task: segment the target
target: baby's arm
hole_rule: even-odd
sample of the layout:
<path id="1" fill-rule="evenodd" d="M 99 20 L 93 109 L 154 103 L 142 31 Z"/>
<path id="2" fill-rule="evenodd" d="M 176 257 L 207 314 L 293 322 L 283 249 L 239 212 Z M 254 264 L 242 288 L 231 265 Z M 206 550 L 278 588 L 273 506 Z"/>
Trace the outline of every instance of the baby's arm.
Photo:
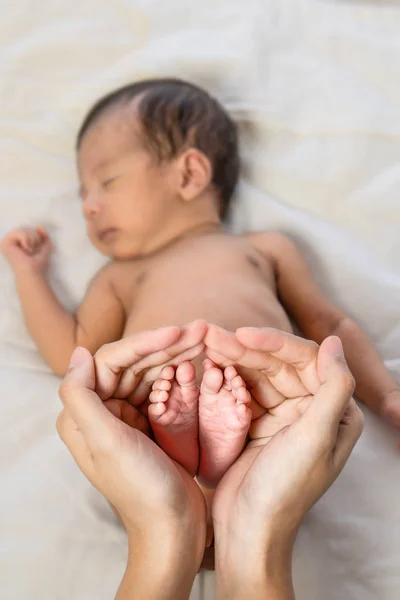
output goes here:
<path id="1" fill-rule="evenodd" d="M 104 268 L 91 284 L 87 295 L 76 314 L 72 315 L 64 309 L 46 280 L 45 272 L 51 248 L 47 233 L 41 229 L 20 229 L 10 232 L 2 242 L 1 249 L 13 269 L 18 293 L 27 327 L 39 350 L 46 361 L 55 373 L 63 377 L 66 373 L 71 355 L 76 346 L 84 346 L 93 354 L 102 344 L 118 340 L 122 333 L 124 324 L 124 311 L 121 303 L 114 291 L 108 267 Z"/>
<path id="2" fill-rule="evenodd" d="M 355 395 L 377 414 L 384 417 L 387 410 L 387 404 L 400 393 L 399 386 L 387 370 L 375 348 L 367 336 L 357 324 L 341 310 L 333 305 L 316 283 L 304 259 L 291 241 L 280 233 L 259 233 L 251 237 L 254 244 L 260 251 L 272 258 L 274 264 L 278 295 L 284 307 L 297 324 L 305 337 L 313 340 L 320 344 L 327 336 L 336 335 L 340 337 L 344 347 L 346 359 L 356 381 Z M 400 400 L 397 400 L 399 422 L 396 424 L 396 418 L 391 418 L 393 424 L 400 426 Z"/>

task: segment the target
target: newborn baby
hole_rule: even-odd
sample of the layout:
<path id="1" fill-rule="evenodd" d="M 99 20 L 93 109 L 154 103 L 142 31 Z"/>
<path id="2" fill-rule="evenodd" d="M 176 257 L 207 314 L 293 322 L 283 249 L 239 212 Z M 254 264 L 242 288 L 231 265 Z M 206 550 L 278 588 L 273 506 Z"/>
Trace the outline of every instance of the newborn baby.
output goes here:
<path id="1" fill-rule="evenodd" d="M 77 136 L 77 161 L 83 212 L 90 242 L 110 260 L 93 280 L 75 316 L 65 311 L 47 282 L 45 272 L 51 248 L 48 234 L 41 228 L 12 230 L 2 241 L 2 251 L 13 269 L 27 327 L 46 361 L 57 375 L 65 375 L 73 349 L 79 344 L 93 353 L 102 345 L 138 331 L 203 319 L 233 332 L 240 326 L 272 327 L 291 332 L 291 316 L 304 336 L 319 343 L 330 334 L 341 336 L 346 357 L 357 383 L 357 396 L 376 412 L 400 426 L 400 391 L 361 329 L 326 297 L 314 281 L 308 266 L 290 239 L 279 233 L 270 231 L 231 235 L 224 231 L 220 221 L 227 212 L 240 173 L 236 124 L 214 98 L 193 84 L 174 79 L 154 79 L 131 84 L 102 98 L 87 115 Z M 214 486 L 237 457 L 245 443 L 251 420 L 266 412 L 266 407 L 255 406 L 243 381 L 234 366 L 223 371 L 207 358 L 204 364 L 185 362 L 177 368 L 167 367 L 154 384 L 147 411 L 156 439 L 162 448 L 208 486 Z"/>

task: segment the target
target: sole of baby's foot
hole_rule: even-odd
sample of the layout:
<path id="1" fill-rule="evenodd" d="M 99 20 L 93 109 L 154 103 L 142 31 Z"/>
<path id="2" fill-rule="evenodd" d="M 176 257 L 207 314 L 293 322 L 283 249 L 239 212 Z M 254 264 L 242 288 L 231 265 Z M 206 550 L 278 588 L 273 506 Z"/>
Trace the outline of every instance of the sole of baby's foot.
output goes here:
<path id="1" fill-rule="evenodd" d="M 149 398 L 148 416 L 157 443 L 170 457 L 176 461 L 192 475 L 196 474 L 199 460 L 198 421 L 198 410 L 199 388 L 196 379 L 196 371 L 193 363 L 185 361 L 176 368 L 169 366 L 164 368 L 159 379 L 154 382 L 152 391 Z"/>
<path id="2" fill-rule="evenodd" d="M 225 473 L 238 457 L 244 448 L 251 420 L 251 411 L 249 407 L 251 398 L 244 382 L 233 366 L 228 367 L 223 370 L 219 368 L 210 360 L 206 359 L 203 363 L 203 380 L 200 388 L 199 407 L 199 426 L 200 460 L 197 478 L 202 485 L 208 487 L 215 487 Z"/>

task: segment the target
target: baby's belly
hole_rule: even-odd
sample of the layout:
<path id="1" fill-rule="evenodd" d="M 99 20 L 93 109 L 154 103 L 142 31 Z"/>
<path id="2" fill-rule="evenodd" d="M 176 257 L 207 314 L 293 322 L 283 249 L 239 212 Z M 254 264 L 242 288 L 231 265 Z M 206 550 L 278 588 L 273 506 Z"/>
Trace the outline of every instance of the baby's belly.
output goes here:
<path id="1" fill-rule="evenodd" d="M 230 290 L 214 288 L 191 290 L 189 294 L 185 294 L 180 290 L 158 290 L 150 294 L 142 294 L 134 304 L 127 320 L 124 336 L 145 330 L 170 325 L 180 325 L 198 319 L 202 319 L 233 332 L 239 327 L 247 326 L 258 327 L 274 327 L 285 331 L 292 332 L 292 327 L 288 317 L 273 291 L 266 286 L 247 286 L 242 284 L 243 289 Z"/>

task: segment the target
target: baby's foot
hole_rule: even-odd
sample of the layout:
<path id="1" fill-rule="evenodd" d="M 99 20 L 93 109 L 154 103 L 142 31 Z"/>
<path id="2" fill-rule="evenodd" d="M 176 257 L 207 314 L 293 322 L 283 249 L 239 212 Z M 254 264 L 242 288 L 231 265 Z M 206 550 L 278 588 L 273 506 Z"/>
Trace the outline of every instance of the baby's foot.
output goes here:
<path id="1" fill-rule="evenodd" d="M 251 397 L 242 379 L 234 367 L 230 366 L 223 370 L 219 369 L 211 360 L 207 359 L 203 362 L 204 374 L 200 390 L 199 407 L 199 421 L 200 463 L 197 478 L 201 484 L 210 487 L 215 487 L 219 481 L 243 450 L 251 419 L 251 411 L 249 407 Z"/>
<path id="2" fill-rule="evenodd" d="M 154 382 L 152 391 L 149 398 L 150 402 L 148 413 L 149 418 L 157 443 L 169 456 L 175 460 L 192 475 L 196 474 L 199 458 L 198 429 L 198 407 L 199 389 L 196 379 L 196 371 L 194 365 L 187 361 L 182 363 L 176 368 L 168 366 L 162 370 L 161 377 Z"/>

